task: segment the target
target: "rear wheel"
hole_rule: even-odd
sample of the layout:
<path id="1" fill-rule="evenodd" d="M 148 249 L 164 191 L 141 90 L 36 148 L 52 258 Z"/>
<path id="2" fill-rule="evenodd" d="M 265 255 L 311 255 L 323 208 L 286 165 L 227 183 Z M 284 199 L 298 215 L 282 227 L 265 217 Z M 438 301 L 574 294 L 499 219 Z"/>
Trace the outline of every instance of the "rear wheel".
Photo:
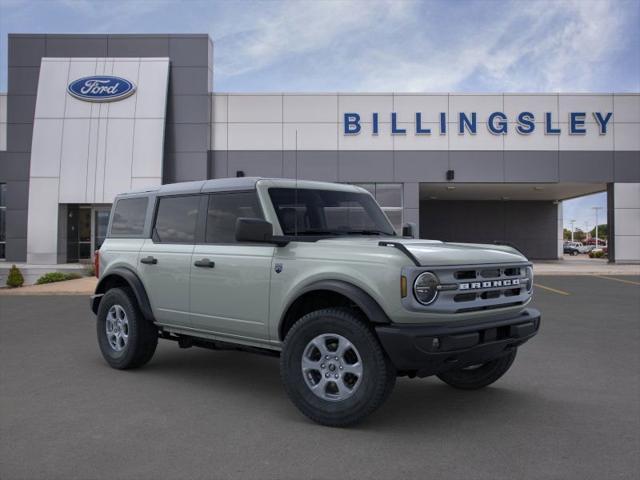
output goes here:
<path id="1" fill-rule="evenodd" d="M 485 363 L 466 367 L 441 373 L 437 375 L 439 379 L 453 387 L 466 390 L 473 390 L 485 387 L 493 383 L 503 376 L 509 369 L 515 360 L 517 349 L 513 348 L 509 353 L 498 358 Z"/>
<path id="2" fill-rule="evenodd" d="M 378 408 L 386 399 L 395 385 L 396 372 L 369 326 L 349 308 L 330 308 L 313 312 L 300 319 L 287 334 L 281 357 L 281 374 L 285 388 L 291 400 L 303 414 L 320 424 L 341 427 L 358 422 Z"/>
<path id="3" fill-rule="evenodd" d="M 97 332 L 98 342 L 103 356 L 110 366 L 117 369 L 127 369 L 139 367 L 147 363 L 152 357 L 156 349 L 158 341 L 158 333 L 156 327 L 143 317 L 132 294 L 128 289 L 115 288 L 108 291 L 103 297 L 99 305 L 97 317 Z"/>

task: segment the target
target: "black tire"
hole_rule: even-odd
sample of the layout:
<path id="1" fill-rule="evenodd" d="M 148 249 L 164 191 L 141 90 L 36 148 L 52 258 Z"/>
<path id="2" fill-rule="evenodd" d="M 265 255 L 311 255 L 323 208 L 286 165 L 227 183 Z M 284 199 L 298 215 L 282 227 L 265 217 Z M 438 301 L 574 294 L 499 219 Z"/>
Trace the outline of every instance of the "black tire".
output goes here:
<path id="1" fill-rule="evenodd" d="M 109 365 L 116 369 L 130 369 L 142 366 L 152 358 L 156 349 L 158 341 L 158 332 L 156 327 L 144 318 L 133 295 L 128 289 L 116 288 L 107 291 L 100 302 L 97 317 L 97 331 L 98 343 L 103 356 Z M 113 306 L 120 306 L 126 314 L 128 322 L 128 337 L 125 347 L 118 351 L 111 345 L 106 330 L 107 315 Z"/>
<path id="2" fill-rule="evenodd" d="M 474 390 L 483 388 L 493 383 L 503 376 L 509 370 L 515 359 L 518 348 L 513 348 L 510 352 L 505 355 L 474 368 L 471 367 L 443 372 L 437 375 L 438 378 L 452 387 L 465 390 Z"/>
<path id="3" fill-rule="evenodd" d="M 572 256 L 576 256 L 580 253 L 576 250 L 573 250 L 571 254 Z"/>
<path id="4" fill-rule="evenodd" d="M 364 319 L 348 308 L 329 308 L 309 313 L 296 322 L 288 333 L 284 342 L 280 363 L 282 380 L 286 391 L 291 400 L 302 413 L 312 420 L 323 425 L 335 427 L 343 427 L 359 422 L 382 405 L 393 390 L 397 374 L 375 335 Z M 303 376 L 301 364 L 303 355 L 310 341 L 322 334 L 335 334 L 346 338 L 357 350 L 361 358 L 363 371 L 361 382 L 349 397 L 336 401 L 326 400 L 314 394 Z"/>

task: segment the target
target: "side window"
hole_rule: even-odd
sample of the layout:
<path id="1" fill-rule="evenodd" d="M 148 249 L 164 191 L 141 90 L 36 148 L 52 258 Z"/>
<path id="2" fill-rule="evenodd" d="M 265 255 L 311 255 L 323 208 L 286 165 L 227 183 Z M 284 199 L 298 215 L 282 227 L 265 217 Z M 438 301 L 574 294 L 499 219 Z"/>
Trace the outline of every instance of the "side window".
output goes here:
<path id="1" fill-rule="evenodd" d="M 238 217 L 257 218 L 264 218 L 258 201 L 257 194 L 254 190 L 250 192 L 235 192 L 211 194 L 209 198 L 206 228 L 206 243 L 235 243 L 235 231 L 236 221 Z"/>
<path id="2" fill-rule="evenodd" d="M 154 241 L 162 243 L 195 243 L 196 229 L 200 199 L 200 195 L 191 195 L 189 196 L 165 197 L 160 197 L 156 218 L 155 226 L 153 234 Z"/>
<path id="3" fill-rule="evenodd" d="M 112 236 L 139 236 L 143 234 L 148 201 L 148 197 L 139 197 L 135 198 L 127 198 L 118 200 L 115 207 L 110 234 Z"/>

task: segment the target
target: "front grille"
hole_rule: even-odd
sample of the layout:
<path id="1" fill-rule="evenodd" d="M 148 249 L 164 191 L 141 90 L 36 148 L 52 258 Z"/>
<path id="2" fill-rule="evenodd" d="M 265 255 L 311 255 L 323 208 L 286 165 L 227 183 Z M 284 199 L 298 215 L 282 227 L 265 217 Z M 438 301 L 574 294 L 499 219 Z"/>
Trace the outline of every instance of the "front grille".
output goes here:
<path id="1" fill-rule="evenodd" d="M 447 313 L 458 313 L 488 310 L 525 304 L 531 298 L 528 289 L 527 264 L 505 265 L 493 265 L 421 268 L 412 269 L 412 274 L 407 275 L 411 282 L 421 273 L 425 271 L 431 271 L 437 275 L 441 284 L 441 288 L 435 301 L 427 307 L 429 311 Z M 414 308 L 426 308 L 413 302 Z"/>

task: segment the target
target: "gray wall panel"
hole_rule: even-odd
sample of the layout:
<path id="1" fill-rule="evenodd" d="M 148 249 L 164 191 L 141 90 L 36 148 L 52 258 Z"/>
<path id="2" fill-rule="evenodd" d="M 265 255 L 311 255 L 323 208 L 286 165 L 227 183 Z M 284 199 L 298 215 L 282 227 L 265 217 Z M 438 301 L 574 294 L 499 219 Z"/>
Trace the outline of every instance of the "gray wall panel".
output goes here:
<path id="1" fill-rule="evenodd" d="M 394 180 L 402 182 L 407 181 L 440 182 L 446 180 L 446 172 L 449 168 L 449 153 L 445 151 L 394 151 L 395 159 L 395 169 Z"/>
<path id="2" fill-rule="evenodd" d="M 165 148 L 168 153 L 185 152 L 202 152 L 206 153 L 208 150 L 208 136 L 210 133 L 209 125 L 205 123 L 199 124 L 177 124 L 169 124 L 165 134 Z"/>
<path id="3" fill-rule="evenodd" d="M 7 151 L 12 152 L 31 152 L 32 132 L 33 128 L 32 124 L 23 124 L 7 123 Z"/>
<path id="4" fill-rule="evenodd" d="M 41 58 L 45 53 L 45 40 L 44 36 L 34 36 L 15 34 L 9 35 L 8 56 L 8 67 L 25 67 L 30 66 L 35 67 L 39 67 Z"/>
<path id="5" fill-rule="evenodd" d="M 614 181 L 619 182 L 640 182 L 640 151 L 616 151 L 614 154 Z"/>
<path id="6" fill-rule="evenodd" d="M 297 151 L 284 151 L 284 158 L 283 177 L 296 178 L 296 170 L 297 172 L 297 178 L 324 181 L 330 181 L 334 182 L 338 181 L 338 151 Z M 297 158 L 297 169 L 296 166 L 296 156 Z"/>
<path id="7" fill-rule="evenodd" d="M 28 204 L 29 182 L 25 181 L 12 181 L 7 184 L 7 208 L 16 210 L 22 209 Z"/>
<path id="8" fill-rule="evenodd" d="M 4 158 L 3 162 L 3 166 L 1 170 L 2 174 L 0 178 L 5 181 L 22 181 L 28 184 L 30 164 L 30 153 L 24 153 L 10 152 L 2 152 Z"/>
<path id="9" fill-rule="evenodd" d="M 557 182 L 559 177 L 559 156 L 557 151 L 504 151 L 505 162 L 505 182 Z"/>
<path id="10" fill-rule="evenodd" d="M 167 107 L 167 123 L 205 123 L 209 128 L 210 114 L 210 97 L 207 93 L 206 95 L 173 95 L 168 98 Z"/>
<path id="11" fill-rule="evenodd" d="M 468 242 L 491 243 L 496 240 L 511 242 L 523 250 L 528 257 L 534 259 L 557 259 L 557 206 L 552 202 L 521 202 L 422 201 L 420 211 L 420 237 L 457 242 Z"/>
<path id="12" fill-rule="evenodd" d="M 502 151 L 450 151 L 450 169 L 454 170 L 455 174 L 455 181 L 462 182 L 500 182 L 504 181 L 504 157 Z"/>
<path id="13" fill-rule="evenodd" d="M 37 92 L 37 88 L 40 68 L 39 67 L 9 67 L 8 72 L 8 95 L 35 95 Z M 12 114 L 9 110 L 7 114 Z"/>
<path id="14" fill-rule="evenodd" d="M 393 177 L 394 170 L 393 163 L 393 152 L 389 151 L 340 151 L 338 157 L 339 181 L 344 182 L 389 182 Z"/>
<path id="15" fill-rule="evenodd" d="M 6 245 L 6 260 L 16 262 L 22 262 L 26 261 L 26 249 L 27 241 L 26 237 L 22 238 L 12 238 L 8 237 Z M 26 218 L 27 213 L 25 209 L 24 214 Z M 9 229 L 11 225 L 7 225 L 7 229 Z"/>
<path id="16" fill-rule="evenodd" d="M 172 63 L 172 67 L 181 67 L 208 66 L 209 50 L 209 46 L 208 35 L 195 35 L 193 36 L 171 36 L 169 40 L 169 48 L 170 56 L 175 59 Z"/>
<path id="17" fill-rule="evenodd" d="M 171 95 L 189 95 L 206 94 L 209 92 L 208 87 L 208 75 L 209 71 L 207 67 L 175 67 L 171 66 L 170 74 L 169 91 Z"/>
<path id="18" fill-rule="evenodd" d="M 180 153 L 169 153 L 165 154 L 165 160 L 163 176 L 163 183 L 172 183 L 196 180 L 202 180 L 207 178 L 208 170 L 208 157 L 207 152 L 202 153 L 198 152 L 186 153 L 188 152 Z"/>
<path id="19" fill-rule="evenodd" d="M 11 123 L 24 123 L 33 124 L 34 119 L 36 99 L 36 95 L 12 95 L 7 97 L 7 106 L 8 112 L 11 112 Z"/>
<path id="20" fill-rule="evenodd" d="M 145 35 L 137 36 L 115 35 L 108 36 L 108 56 L 115 57 L 169 57 L 169 45 L 167 35 Z"/>
<path id="21" fill-rule="evenodd" d="M 210 155 L 209 160 L 210 164 L 209 171 L 211 178 L 224 178 L 228 177 L 228 153 L 225 151 L 210 151 L 209 154 Z"/>
<path id="22" fill-rule="evenodd" d="M 613 180 L 613 151 L 559 151 L 559 182 L 609 182 Z"/>
<path id="23" fill-rule="evenodd" d="M 283 174 L 283 152 L 279 151 L 245 151 L 241 152 L 233 151 L 228 151 L 228 172 L 230 177 L 235 177 L 238 170 L 244 171 L 245 176 L 281 177 Z"/>
<path id="24" fill-rule="evenodd" d="M 108 56 L 107 41 L 107 35 L 72 36 L 62 35 L 46 35 L 46 57 L 104 57 Z"/>
<path id="25" fill-rule="evenodd" d="M 15 210 L 7 208 L 6 213 L 7 237 L 8 239 L 17 238 L 26 238 L 27 234 L 27 210 Z"/>

